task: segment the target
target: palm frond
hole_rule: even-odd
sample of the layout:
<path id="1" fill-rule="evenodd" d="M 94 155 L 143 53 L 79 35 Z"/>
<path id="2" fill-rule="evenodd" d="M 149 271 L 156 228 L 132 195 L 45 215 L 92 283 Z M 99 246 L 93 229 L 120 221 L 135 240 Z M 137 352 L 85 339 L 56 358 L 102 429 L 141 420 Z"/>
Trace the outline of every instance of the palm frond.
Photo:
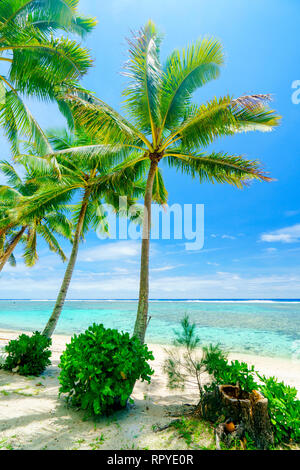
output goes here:
<path id="1" fill-rule="evenodd" d="M 262 170 L 260 161 L 255 161 L 247 160 L 240 156 L 229 155 L 226 153 L 198 154 L 183 154 L 179 149 L 166 154 L 166 156 L 169 166 L 175 168 L 185 174 L 189 175 L 194 178 L 197 177 L 200 182 L 221 183 L 228 183 L 237 187 L 241 188 L 254 179 L 261 181 L 269 182 L 273 180 Z"/>
<path id="2" fill-rule="evenodd" d="M 168 193 L 165 187 L 161 171 L 158 167 L 156 170 L 153 186 L 153 190 L 152 194 L 153 200 L 159 204 L 163 205 L 167 203 L 168 199 Z"/>
<path id="3" fill-rule="evenodd" d="M 25 248 L 23 254 L 24 261 L 26 266 L 30 267 L 34 266 L 38 259 L 37 246 L 37 233 L 35 223 L 33 228 L 30 227 L 28 230 L 28 235 Z"/>
<path id="4" fill-rule="evenodd" d="M 51 231 L 56 233 L 60 235 L 69 240 L 72 240 L 73 230 L 73 226 L 72 222 L 69 217 L 61 211 L 65 209 L 64 205 L 61 209 L 58 205 L 57 211 L 47 213 L 44 218 L 45 224 Z"/>
<path id="5" fill-rule="evenodd" d="M 54 99 L 56 94 L 66 79 L 70 80 L 79 78 L 85 74 L 91 65 L 91 60 L 87 50 L 79 46 L 76 42 L 65 38 L 57 39 L 52 38 L 48 39 L 43 33 L 37 32 L 35 28 L 27 26 L 26 30 L 24 29 L 10 42 L 0 47 L 0 51 L 10 51 L 13 55 L 13 61 L 10 69 L 9 76 L 10 81 L 18 88 L 19 92 L 44 99 L 49 97 Z"/>
<path id="6" fill-rule="evenodd" d="M 4 174 L 7 179 L 7 183 L 12 186 L 16 187 L 20 187 L 23 183 L 21 178 L 18 174 L 16 170 L 13 166 L 13 165 L 6 161 L 0 161 L 0 171 Z"/>
<path id="7" fill-rule="evenodd" d="M 19 151 L 18 146 L 18 141 L 21 136 L 25 136 L 30 140 L 34 141 L 37 148 L 41 153 L 50 153 L 52 150 L 45 134 L 27 107 L 18 94 L 11 90 L 6 92 L 5 101 L 0 104 L 0 124 L 3 128 L 8 138 L 12 145 L 12 150 L 15 155 Z"/>
<path id="8" fill-rule="evenodd" d="M 1 0 L 0 9 L 0 32 L 4 32 L 13 23 L 22 26 L 28 22 L 36 27 L 46 33 L 50 33 L 57 30 L 62 30 L 82 36 L 91 31 L 97 23 L 95 19 L 90 17 L 84 17 L 79 15 L 77 9 L 79 2 L 74 0 Z"/>
<path id="9" fill-rule="evenodd" d="M 208 38 L 197 41 L 196 43 L 181 51 L 175 50 L 168 59 L 165 68 L 165 72 L 162 83 L 161 108 L 161 113 L 163 117 L 163 128 L 172 129 L 180 122 L 185 112 L 185 108 L 190 105 L 193 92 L 198 88 L 201 87 L 211 80 L 216 79 L 219 75 L 220 71 L 220 67 L 223 63 L 224 57 L 222 46 L 218 40 Z"/>
<path id="10" fill-rule="evenodd" d="M 16 259 L 13 253 L 9 256 L 8 262 L 11 267 L 16 267 Z"/>
<path id="11" fill-rule="evenodd" d="M 60 182 L 55 185 L 51 182 L 47 185 L 46 181 L 41 190 L 40 188 L 34 195 L 23 199 L 12 209 L 9 212 L 8 220 L 10 221 L 6 226 L 16 225 L 21 220 L 25 223 L 26 221 L 30 223 L 33 218 L 43 219 L 48 212 L 52 212 L 57 210 L 57 206 L 70 203 L 75 192 L 81 187 L 80 183 L 74 184 L 73 180 Z M 7 220 L 0 220 L 0 227 L 4 227 Z"/>
<path id="12" fill-rule="evenodd" d="M 249 130 L 257 130 L 264 131 L 269 130 L 278 125 L 280 117 L 275 112 L 264 105 L 264 99 L 258 100 L 259 95 L 255 95 L 256 99 L 256 105 L 250 108 L 246 102 L 244 105 L 242 100 L 234 100 L 229 96 L 213 99 L 206 104 L 199 107 L 191 107 L 187 113 L 182 123 L 170 136 L 165 139 L 162 148 L 166 148 L 175 142 L 179 140 L 186 149 L 192 149 L 206 146 L 213 142 L 217 137 L 232 135 L 238 132 L 243 132 Z"/>
<path id="13" fill-rule="evenodd" d="M 146 133 L 152 133 L 153 142 L 155 146 L 157 130 L 161 120 L 160 111 L 160 98 L 159 93 L 161 89 L 162 72 L 159 57 L 161 39 L 153 22 L 149 21 L 133 40 L 129 40 L 129 54 L 130 58 L 125 67 L 126 69 L 125 75 L 130 78 L 130 85 L 124 90 L 123 95 L 126 99 L 125 106 L 134 121 L 141 130 Z"/>
<path id="14" fill-rule="evenodd" d="M 50 250 L 55 253 L 59 255 L 63 262 L 67 261 L 67 258 L 57 239 L 51 231 L 47 226 L 43 224 L 39 224 L 37 227 L 37 233 L 42 236 L 48 245 Z"/>
<path id="15" fill-rule="evenodd" d="M 64 98 L 70 105 L 75 120 L 76 128 L 83 127 L 90 136 L 104 144 L 126 144 L 134 146 L 142 146 L 144 142 L 147 146 L 152 146 L 143 134 L 138 131 L 124 118 L 112 108 L 102 101 L 94 97 L 90 97 L 86 100 L 75 95 L 66 95 Z"/>

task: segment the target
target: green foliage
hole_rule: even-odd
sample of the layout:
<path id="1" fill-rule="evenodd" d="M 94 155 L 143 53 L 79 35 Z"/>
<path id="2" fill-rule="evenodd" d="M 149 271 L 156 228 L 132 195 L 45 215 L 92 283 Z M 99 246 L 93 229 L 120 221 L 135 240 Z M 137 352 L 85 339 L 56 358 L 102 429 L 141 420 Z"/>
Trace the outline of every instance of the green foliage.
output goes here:
<path id="1" fill-rule="evenodd" d="M 61 386 L 59 392 L 67 395 L 68 402 L 86 411 L 87 415 L 95 415 L 108 414 L 118 407 L 124 407 L 133 389 L 135 382 L 139 379 L 150 382 L 153 371 L 146 361 L 154 359 L 152 353 L 148 349 L 146 345 L 142 345 L 136 337 L 132 337 L 127 333 L 119 332 L 115 329 L 107 329 L 102 325 L 93 324 L 82 334 L 73 336 L 61 357 L 59 366 L 61 370 L 59 378 Z"/>
<path id="2" fill-rule="evenodd" d="M 186 313 L 180 323 L 181 325 L 181 330 L 177 331 L 174 331 L 175 335 L 175 339 L 173 344 L 176 346 L 184 346 L 189 349 L 193 350 L 200 345 L 200 338 L 196 335 L 195 331 L 196 327 L 196 324 L 190 323 L 189 318 Z"/>
<path id="3" fill-rule="evenodd" d="M 257 374 L 262 383 L 259 387 L 261 392 L 268 400 L 269 411 L 273 428 L 275 444 L 291 441 L 300 443 L 300 400 L 297 399 L 297 392 L 296 388 L 285 385 L 283 382 L 279 382 L 275 377 L 266 378 Z"/>
<path id="4" fill-rule="evenodd" d="M 169 426 L 176 430 L 178 437 L 184 440 L 186 444 L 188 449 L 199 450 L 215 450 L 215 443 L 212 425 L 207 422 L 203 421 L 198 418 L 188 417 L 182 417 L 171 422 Z M 203 447 L 202 442 L 206 444 Z"/>
<path id="5" fill-rule="evenodd" d="M 195 356 L 195 351 L 201 341 L 196 335 L 195 324 L 191 324 L 186 314 L 181 323 L 181 330 L 175 332 L 174 346 L 184 347 L 184 352 L 179 352 L 179 348 L 175 351 L 168 351 L 168 357 L 164 365 L 164 370 L 168 377 L 168 387 L 184 389 L 185 384 L 196 380 L 199 388 L 200 398 L 204 392 L 212 390 L 218 385 L 239 385 L 242 390 L 250 393 L 253 389 L 260 391 L 268 400 L 269 413 L 273 429 L 275 445 L 292 441 L 296 443 L 300 442 L 300 402 L 297 398 L 297 390 L 279 381 L 274 377 L 267 378 L 258 374 L 255 370 L 253 365 L 250 366 L 246 363 L 235 360 L 229 363 L 226 354 L 221 350 L 219 345 L 211 345 L 202 348 L 203 352 L 201 359 Z M 212 379 L 210 384 L 202 386 L 200 377 L 206 370 Z M 251 442 L 247 438 L 247 449 Z"/>
<path id="6" fill-rule="evenodd" d="M 206 369 L 213 378 L 214 382 L 218 384 L 230 384 L 234 385 L 238 383 L 242 390 L 250 393 L 253 390 L 257 390 L 258 386 L 254 379 L 254 372 L 255 374 L 254 366 L 249 367 L 247 363 L 236 361 L 238 360 L 233 361 L 229 364 L 224 353 L 220 350 L 218 346 L 213 347 L 204 348 L 204 355 L 203 362 L 206 367 Z"/>
<path id="7" fill-rule="evenodd" d="M 38 376 L 42 374 L 47 366 L 51 364 L 50 358 L 51 354 L 50 347 L 52 342 L 51 339 L 47 338 L 37 331 L 31 336 L 24 334 L 20 335 L 18 339 L 14 340 L 11 340 L 7 346 L 5 346 L 4 350 L 8 355 L 2 367 L 5 370 L 11 371 L 17 368 L 18 373 L 25 376 Z"/>
<path id="8" fill-rule="evenodd" d="M 43 99 L 51 99 L 57 101 L 62 112 L 66 115 L 69 110 L 66 104 L 60 102 L 60 95 L 62 90 L 71 89 L 75 92 L 78 79 L 83 76 L 91 65 L 91 59 L 88 51 L 81 47 L 78 43 L 63 36 L 59 38 L 57 33 L 66 32 L 77 35 L 82 37 L 93 29 L 96 23 L 94 18 L 79 16 L 77 9 L 79 0 L 0 0 L 0 33 L 1 53 L 0 62 L 1 66 L 0 77 L 0 123 L 12 145 L 13 153 L 18 154 L 18 139 L 25 134 L 38 146 L 41 152 L 49 152 L 44 133 L 23 101 L 23 95 L 36 96 Z"/>
<path id="9" fill-rule="evenodd" d="M 69 209 L 63 204 L 56 204 L 51 211 L 45 211 L 41 214 L 37 215 L 32 213 L 28 217 L 22 216 L 22 223 L 17 220 L 14 224 L 15 211 L 19 203 L 31 197 L 39 187 L 37 180 L 33 178 L 33 172 L 27 162 L 25 165 L 24 178 L 20 176 L 12 164 L 6 161 L 0 161 L 0 170 L 5 176 L 8 181 L 9 185 L 0 185 L 0 194 L 1 214 L 3 217 L 1 221 L 5 226 L 9 222 L 11 226 L 18 227 L 16 230 L 7 231 L 3 240 L 3 245 L 0 249 L 0 257 L 5 256 L 18 234 L 23 228 L 23 234 L 17 243 L 22 243 L 24 248 L 23 257 L 26 265 L 32 267 L 38 259 L 37 246 L 38 236 L 42 237 L 51 251 L 58 254 L 63 261 L 68 260 L 56 236 L 57 235 L 64 237 L 71 241 L 72 239 L 72 224 L 65 212 Z M 12 254 L 9 260 L 12 265 L 16 264 L 15 259 Z"/>

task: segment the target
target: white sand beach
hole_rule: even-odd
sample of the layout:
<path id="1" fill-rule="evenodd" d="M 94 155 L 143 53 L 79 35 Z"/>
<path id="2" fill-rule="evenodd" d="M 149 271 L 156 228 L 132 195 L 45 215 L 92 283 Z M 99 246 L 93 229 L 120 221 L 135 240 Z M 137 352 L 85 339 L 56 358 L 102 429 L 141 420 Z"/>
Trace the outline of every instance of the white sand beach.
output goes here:
<path id="1" fill-rule="evenodd" d="M 166 424 L 182 413 L 184 404 L 193 404 L 197 402 L 197 388 L 187 389 L 183 392 L 169 390 L 166 385 L 166 377 L 162 370 L 165 353 L 163 346 L 154 344 L 148 345 L 154 354 L 155 360 L 151 364 L 155 371 L 151 384 L 137 383 L 133 392 L 134 405 L 109 417 L 103 417 L 96 421 L 92 419 L 83 420 L 85 414 L 67 406 L 63 398 L 58 398 L 58 370 L 59 357 L 70 337 L 58 335 L 53 337 L 52 356 L 52 364 L 40 378 L 28 378 L 0 370 L 0 449 L 78 449 L 82 450 L 101 449 L 187 449 L 185 440 L 179 438 L 177 433 L 172 429 L 157 433 L 153 432 L 153 426 Z M 255 365 L 256 370 L 268 376 L 275 376 L 300 390 L 300 362 L 295 360 L 255 356 L 243 354 L 232 354 L 228 358 L 242 360 Z M 203 430 L 199 442 L 203 448 L 213 446 L 214 442 L 212 429 L 208 425 Z M 17 337 L 21 332 L 0 330 L 0 349 L 10 340 Z"/>

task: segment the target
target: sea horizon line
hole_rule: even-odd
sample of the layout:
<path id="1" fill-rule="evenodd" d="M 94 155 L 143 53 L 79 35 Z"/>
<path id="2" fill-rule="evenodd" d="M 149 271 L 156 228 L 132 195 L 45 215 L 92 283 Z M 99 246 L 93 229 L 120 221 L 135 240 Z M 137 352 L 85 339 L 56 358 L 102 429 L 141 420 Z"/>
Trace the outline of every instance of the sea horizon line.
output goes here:
<path id="1" fill-rule="evenodd" d="M 242 298 L 236 299 L 230 298 L 222 298 L 218 299 L 212 298 L 208 298 L 204 299 L 200 298 L 170 298 L 166 299 L 158 298 L 151 298 L 148 302 L 245 302 L 260 303 L 273 302 L 300 303 L 300 299 L 294 298 L 260 298 L 256 299 L 250 298 Z M 86 298 L 82 299 L 78 298 L 79 299 L 69 299 L 65 302 L 136 302 L 139 300 L 137 298 L 123 299 L 125 298 L 107 299 L 92 299 Z M 20 299 L 9 298 L 5 299 L 0 299 L 2 302 L 6 301 L 23 302 L 21 301 L 40 302 L 54 302 L 56 299 L 36 299 L 24 298 Z"/>

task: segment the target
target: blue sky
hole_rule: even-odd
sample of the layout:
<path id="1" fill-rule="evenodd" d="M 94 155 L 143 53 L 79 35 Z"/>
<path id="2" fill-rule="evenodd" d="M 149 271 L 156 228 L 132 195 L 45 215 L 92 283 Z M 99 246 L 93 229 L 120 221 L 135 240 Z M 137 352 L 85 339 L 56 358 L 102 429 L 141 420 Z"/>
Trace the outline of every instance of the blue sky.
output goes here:
<path id="1" fill-rule="evenodd" d="M 127 57 L 125 38 L 138 29 L 151 17 L 165 36 L 162 49 L 163 60 L 174 48 L 181 48 L 201 36 L 216 36 L 223 44 L 226 55 L 226 62 L 220 77 L 195 94 L 195 102 L 200 103 L 215 96 L 230 94 L 237 96 L 246 93 L 271 93 L 275 101 L 271 104 L 283 117 L 281 127 L 270 133 L 247 133 L 218 141 L 210 148 L 244 155 L 248 158 L 259 159 L 275 181 L 268 184 L 256 183 L 242 191 L 229 186 L 201 184 L 164 167 L 163 172 L 169 195 L 169 203 L 205 204 L 205 241 L 203 249 L 197 252 L 186 251 L 184 243 L 177 240 L 152 242 L 150 294 L 152 298 L 300 298 L 300 277 L 299 256 L 300 252 L 299 139 L 300 106 L 292 103 L 292 82 L 300 79 L 299 58 L 300 42 L 298 21 L 300 6 L 298 0 L 243 0 L 214 0 L 188 0 L 184 2 L 172 0 L 114 0 L 107 2 L 81 0 L 81 12 L 98 17 L 99 25 L 86 41 L 95 61 L 94 67 L 84 80 L 84 84 L 112 106 L 120 109 L 122 87 L 125 81 L 120 72 Z M 140 244 L 136 241 L 101 241 L 92 232 L 81 247 L 79 259 L 68 298 L 136 298 L 138 291 L 139 257 Z M 17 268 L 6 267 L 1 277 L 0 298 L 32 298 L 51 299 L 56 297 L 65 267 L 55 255 L 50 255 L 44 244 L 40 243 L 40 260 L 34 269 L 25 268 L 17 250 L 19 260 Z M 64 122 L 55 107 L 34 102 L 29 105 L 44 128 L 62 125 Z M 2 158 L 9 158 L 8 148 L 2 139 Z M 71 248 L 63 243 L 68 252 Z"/>

